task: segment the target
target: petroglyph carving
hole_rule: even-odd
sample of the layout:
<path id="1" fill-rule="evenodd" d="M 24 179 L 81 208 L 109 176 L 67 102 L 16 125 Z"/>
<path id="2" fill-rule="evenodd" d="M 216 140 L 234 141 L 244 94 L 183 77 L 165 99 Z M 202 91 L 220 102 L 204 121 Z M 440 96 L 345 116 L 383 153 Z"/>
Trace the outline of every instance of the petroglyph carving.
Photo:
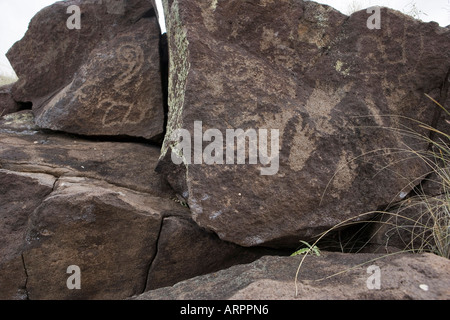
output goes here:
<path id="1" fill-rule="evenodd" d="M 89 79 L 76 91 L 76 97 L 82 104 L 95 104 L 96 108 L 95 113 L 101 114 L 101 122 L 104 127 L 119 126 L 138 123 L 144 119 L 146 114 L 146 110 L 137 108 L 134 102 L 133 104 L 128 97 L 132 96 L 136 88 L 141 86 L 143 80 L 138 77 L 144 64 L 144 53 L 142 49 L 139 45 L 129 43 L 125 43 L 115 50 L 114 54 L 97 55 L 106 70 L 114 69 L 105 79 L 103 74 L 93 74 L 90 65 L 80 71 L 80 75 L 86 75 Z M 114 83 L 99 87 L 99 83 L 107 81 Z M 95 62 L 93 67 L 98 68 L 99 62 Z M 133 82 L 133 86 L 128 85 Z M 109 90 L 104 89 L 109 86 Z"/>

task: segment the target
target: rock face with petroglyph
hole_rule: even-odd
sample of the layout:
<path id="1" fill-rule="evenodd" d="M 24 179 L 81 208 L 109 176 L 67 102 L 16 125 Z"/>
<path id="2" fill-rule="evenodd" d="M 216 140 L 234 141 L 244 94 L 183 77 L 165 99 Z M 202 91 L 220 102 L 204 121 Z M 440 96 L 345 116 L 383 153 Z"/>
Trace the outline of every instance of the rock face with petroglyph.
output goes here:
<path id="1" fill-rule="evenodd" d="M 0 86 L 0 116 L 1 116 L 19 111 L 20 107 L 13 99 L 11 95 L 11 90 L 12 86 L 13 85 L 9 84 L 8 85 Z"/>
<path id="2" fill-rule="evenodd" d="M 167 133 L 159 168 L 179 194 L 185 197 L 198 224 L 217 233 L 220 238 L 245 246 L 268 245 L 291 245 L 363 212 L 374 210 L 404 197 L 426 171 L 423 163 L 404 149 L 423 150 L 427 145 L 400 133 L 400 129 L 409 128 L 423 133 L 417 124 L 404 118 L 409 117 L 430 124 L 436 107 L 424 96 L 424 92 L 438 99 L 442 85 L 450 68 L 450 32 L 434 23 L 422 23 L 395 11 L 383 8 L 381 29 L 368 29 L 367 24 L 368 14 L 363 10 L 348 17 L 327 6 L 307 1 L 277 1 L 253 0 L 249 1 L 165 0 L 165 7 L 170 55 L 169 110 Z M 170 134 L 182 128 L 194 133 L 194 121 L 202 121 L 203 131 L 213 128 L 225 133 L 226 129 L 279 129 L 279 170 L 273 175 L 260 175 L 262 165 L 238 164 L 211 165 L 203 163 L 174 165 L 171 156 L 177 145 Z"/>
<path id="3" fill-rule="evenodd" d="M 159 27 L 150 1 L 133 0 L 121 9 L 108 1 L 102 3 L 74 1 L 56 3 L 40 12 L 32 21 L 25 37 L 8 51 L 8 56 L 20 79 L 13 88 L 13 96 L 16 101 L 33 103 L 33 110 L 36 116 L 36 124 L 42 128 L 85 135 L 108 136 L 130 136 L 158 140 L 162 138 L 164 119 L 164 111 L 161 81 L 159 49 Z M 80 18 L 80 29 L 69 29 L 66 24 L 68 19 L 67 8 L 73 4 L 78 5 L 82 14 Z"/>
<path id="4" fill-rule="evenodd" d="M 221 240 L 213 233 L 200 228 L 192 219 L 190 213 L 167 184 L 155 171 L 161 147 L 139 137 L 157 140 L 162 133 L 164 117 L 163 113 L 159 50 L 159 32 L 150 1 L 72 1 L 60 2 L 43 10 L 34 18 L 24 39 L 14 46 L 8 54 L 20 78 L 11 90 L 16 102 L 33 102 L 33 109 L 3 115 L 0 120 L 0 253 L 0 299 L 121 299 L 236 264 L 253 261 L 267 251 L 253 248 L 244 248 Z M 66 29 L 66 8 L 72 4 L 80 4 L 83 14 L 82 27 L 79 31 Z M 68 286 L 69 266 L 77 266 L 81 273 L 80 290 L 73 290 Z M 7 87 L 6 98 L 14 102 Z"/>
<path id="5" fill-rule="evenodd" d="M 381 29 L 368 30 L 365 10 L 347 17 L 329 7 L 303 0 L 168 0 L 164 3 L 169 35 L 159 37 L 152 0 L 72 0 L 56 3 L 41 11 L 31 22 L 27 34 L 7 53 L 20 79 L 0 96 L 0 136 L 0 299 L 122 299 L 205 274 L 211 275 L 150 293 L 139 298 L 191 297 L 286 298 L 295 293 L 285 284 L 294 277 L 298 258 L 267 257 L 246 266 L 237 266 L 222 273 L 210 274 L 224 268 L 254 261 L 267 254 L 290 255 L 302 240 L 362 212 L 366 212 L 403 198 L 428 169 L 403 149 L 424 150 L 427 146 L 396 129 L 410 128 L 427 132 L 405 116 L 446 128 L 445 120 L 423 93 L 444 102 L 450 66 L 450 30 L 416 21 L 392 10 L 383 9 Z M 416 258 L 394 259 L 382 266 L 388 290 L 364 296 L 370 298 L 448 298 L 447 285 L 440 281 L 449 266 L 427 254 Z M 367 271 L 362 267 L 339 287 L 303 285 L 318 298 L 332 298 L 344 290 L 346 299 L 366 292 Z M 335 263 L 344 268 L 379 256 L 328 253 L 321 246 L 322 256 L 306 261 L 306 275 L 316 275 Z M 71 29 L 66 26 L 71 4 L 81 7 L 81 29 Z M 233 147 L 234 135 L 249 137 L 246 147 L 256 146 L 258 153 L 241 153 L 243 145 Z M 81 290 L 71 289 L 72 269 L 75 265 L 81 271 Z M 191 159 L 177 147 L 188 143 L 187 134 L 193 139 Z M 406 272 L 418 274 L 405 283 L 401 278 L 405 263 L 412 266 Z M 429 295 L 412 283 L 417 280 L 430 286 Z M 271 277 L 275 266 L 282 266 L 281 277 Z M 207 290 L 185 291 L 204 282 Z M 430 263 L 437 267 L 426 275 L 423 271 Z M 183 140 L 172 141 L 176 133 L 184 133 Z M 225 284 L 222 292 L 208 290 Z M 166 42 L 171 50 L 168 63 Z M 161 144 L 167 120 L 165 142 Z M 165 116 L 168 95 L 169 115 Z"/>

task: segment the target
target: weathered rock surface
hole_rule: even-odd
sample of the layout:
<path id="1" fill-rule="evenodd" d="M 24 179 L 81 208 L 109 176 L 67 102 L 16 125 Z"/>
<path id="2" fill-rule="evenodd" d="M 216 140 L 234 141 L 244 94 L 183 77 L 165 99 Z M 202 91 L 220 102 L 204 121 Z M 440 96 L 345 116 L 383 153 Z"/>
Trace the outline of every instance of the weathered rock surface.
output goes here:
<path id="1" fill-rule="evenodd" d="M 168 286 L 188 278 L 201 274 L 205 274 L 226 268 L 236 264 L 246 263 L 255 260 L 265 253 L 271 252 L 268 250 L 249 250 L 221 240 L 213 233 L 200 229 L 192 219 L 169 216 L 164 219 L 158 241 L 157 255 L 153 261 L 149 271 L 146 290 Z"/>
<path id="2" fill-rule="evenodd" d="M 29 299 L 74 299 L 78 298 L 101 299 L 117 299 L 144 291 L 149 262 L 155 253 L 155 246 L 160 228 L 161 216 L 165 210 L 175 210 L 175 203 L 162 202 L 160 198 L 154 198 L 83 178 L 60 178 L 55 190 L 31 215 L 26 238 L 28 245 L 23 255 L 28 277 L 27 290 Z M 66 283 L 68 276 L 65 270 L 72 265 L 78 265 L 82 272 L 81 290 L 68 290 Z"/>
<path id="3" fill-rule="evenodd" d="M 150 291 L 132 298 L 139 300 L 222 300 L 226 299 L 251 300 L 289 300 L 293 299 L 310 300 L 358 300 L 391 299 L 446 300 L 450 298 L 450 260 L 431 254 L 399 254 L 388 257 L 372 254 L 353 254 L 327 253 L 319 257 L 310 256 L 306 258 L 300 270 L 297 297 L 294 279 L 301 257 L 274 257 L 266 256 L 250 264 L 234 266 L 228 269 L 184 281 L 173 286 Z M 367 271 L 370 265 L 378 265 L 380 272 L 380 289 L 368 289 L 367 282 L 374 283 L 368 278 L 374 274 Z M 321 281 L 316 281 L 341 272 L 343 273 Z"/>
<path id="4" fill-rule="evenodd" d="M 86 135 L 123 135 L 158 140 L 162 138 L 164 118 L 159 52 L 159 27 L 150 1 L 138 0 L 124 2 L 116 1 L 91 2 L 75 1 L 58 2 L 41 11 L 34 17 L 24 38 L 13 46 L 7 55 L 19 78 L 13 89 L 13 96 L 16 101 L 32 102 L 37 125 L 42 128 Z M 70 16 L 66 9 L 71 5 L 78 5 L 82 13 L 80 29 L 70 29 L 65 25 Z"/>
<path id="5" fill-rule="evenodd" d="M 29 111 L 9 115 L 0 120 L 0 167 L 9 170 L 23 172 L 38 172 L 50 174 L 57 177 L 66 176 L 75 176 L 92 178 L 105 181 L 111 184 L 156 195 L 167 195 L 170 191 L 167 185 L 154 171 L 160 152 L 159 148 L 144 143 L 102 141 L 92 141 L 73 136 L 39 132 L 33 122 L 33 115 Z"/>
<path id="6" fill-rule="evenodd" d="M 428 124 L 432 122 L 435 106 L 423 94 L 428 93 L 436 98 L 450 68 L 450 32 L 434 23 L 422 23 L 398 12 L 383 8 L 381 30 L 367 29 L 368 14 L 363 10 L 348 17 L 327 6 L 307 1 L 206 1 L 164 1 L 170 54 L 169 113 L 167 132 L 159 168 L 176 191 L 187 199 L 195 220 L 200 226 L 213 231 L 221 238 L 244 246 L 267 245 L 288 245 L 316 234 L 356 215 L 373 210 L 399 200 L 422 178 L 427 169 L 421 160 L 412 157 L 406 146 L 416 150 L 425 150 L 427 144 L 402 133 L 400 129 L 409 128 L 426 134 L 417 124 L 404 118 L 410 117 Z M 178 129 L 187 129 L 194 137 L 194 121 L 202 121 L 203 131 L 213 128 L 226 135 L 226 129 L 279 129 L 279 170 L 273 175 L 261 175 L 263 164 L 249 165 L 249 154 L 245 164 L 189 164 L 187 160 L 180 166 L 173 165 L 171 154 L 177 144 L 171 135 Z M 226 144 L 218 149 L 226 154 Z M 209 142 L 203 142 L 203 151 Z"/>
<path id="7" fill-rule="evenodd" d="M 370 223 L 370 243 L 372 247 L 388 248 L 391 247 L 401 250 L 428 251 L 436 252 L 444 256 L 449 255 L 447 243 L 448 233 L 448 199 L 444 196 L 427 197 L 423 196 L 408 199 L 391 209 L 381 215 L 379 219 Z"/>
<path id="8" fill-rule="evenodd" d="M 0 268 L 0 299 L 22 299 L 26 298 L 26 286 L 27 278 L 23 263 L 22 251 L 28 222 L 28 218 L 36 207 L 40 204 L 43 199 L 52 192 L 54 183 L 56 179 L 50 175 L 34 173 L 18 173 L 0 169 L 0 239 L 1 247 Z"/>
<path id="9" fill-rule="evenodd" d="M 10 85 L 5 85 L 0 87 L 0 116 L 2 116 L 19 111 L 20 107 L 14 100 L 11 93 L 12 84 L 8 84 Z"/>
<path id="10" fill-rule="evenodd" d="M 377 260 L 381 255 L 327 253 L 306 259 L 300 274 L 300 295 L 295 297 L 294 277 L 300 257 L 260 257 L 267 254 L 284 254 L 261 246 L 289 247 L 359 213 L 374 210 L 403 198 L 428 170 L 422 161 L 399 149 L 425 150 L 427 144 L 397 130 L 407 127 L 429 134 L 406 116 L 448 131 L 446 115 L 437 113 L 435 104 L 423 96 L 426 92 L 441 102 L 446 101 L 450 71 L 450 30 L 416 21 L 395 11 L 383 9 L 381 30 L 368 30 L 365 10 L 347 17 L 329 7 L 306 1 L 164 0 L 169 36 L 160 38 L 153 0 L 68 0 L 45 8 L 31 21 L 28 32 L 7 54 L 20 80 L 0 90 L 0 299 L 173 299 L 450 299 L 449 261 L 429 254 L 415 255 L 400 254 Z M 202 121 L 202 129 L 216 129 L 225 135 L 227 129 L 279 129 L 279 146 L 270 146 L 271 163 L 248 164 L 251 154 L 246 154 L 246 164 L 184 164 L 176 166 L 170 158 L 177 146 L 171 135 L 182 127 L 194 134 L 194 121 Z M 317 282 L 319 278 L 368 262 L 381 268 L 381 290 L 367 289 L 367 265 L 356 267 L 341 275 Z M 69 5 L 81 7 L 81 29 L 68 29 Z M 81 289 L 70 290 L 68 266 L 79 266 Z M 167 119 L 168 125 L 161 156 L 160 144 Z M 167 56 L 170 60 L 170 82 L 166 85 Z M 385 238 L 374 238 L 375 245 L 386 246 Z M 214 150 L 216 155 L 231 146 L 222 145 Z M 273 175 L 260 175 L 271 165 Z M 168 94 L 170 111 L 167 116 L 165 103 Z M 183 196 L 191 208 L 179 202 Z M 428 187 L 439 195 L 440 189 Z M 210 142 L 206 137 L 202 149 Z"/>
<path id="11" fill-rule="evenodd" d="M 173 192 L 163 184 L 154 170 L 159 155 L 158 148 L 141 143 L 88 141 L 67 135 L 40 132 L 34 127 L 32 114 L 28 111 L 5 116 L 0 125 L 0 237 L 1 242 L 0 273 L 1 299 L 123 299 L 150 289 L 166 286 L 191 277 L 215 271 L 236 263 L 247 263 L 260 257 L 265 251 L 247 249 L 221 240 L 214 234 L 201 229 L 191 219 L 189 210 L 173 200 Z M 70 275 L 66 269 L 73 264 L 81 269 L 81 289 L 69 290 L 66 283 Z"/>

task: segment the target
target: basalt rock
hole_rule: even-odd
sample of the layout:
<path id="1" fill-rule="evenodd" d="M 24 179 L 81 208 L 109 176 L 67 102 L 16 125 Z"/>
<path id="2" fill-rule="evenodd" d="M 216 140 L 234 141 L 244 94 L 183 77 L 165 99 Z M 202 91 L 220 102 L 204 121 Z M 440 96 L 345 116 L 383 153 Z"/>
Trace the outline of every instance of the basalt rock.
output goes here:
<path id="1" fill-rule="evenodd" d="M 82 137 L 38 131 L 34 123 L 33 115 L 30 110 L 5 116 L 0 122 L 0 166 L 4 169 L 21 172 L 36 172 L 49 174 L 56 177 L 69 176 L 85 177 L 105 181 L 111 184 L 158 196 L 171 194 L 170 188 L 154 170 L 161 150 L 157 147 L 143 143 L 88 140 Z"/>
<path id="2" fill-rule="evenodd" d="M 202 229 L 191 219 L 189 210 L 178 202 L 175 195 L 154 171 L 159 155 L 159 148 L 147 144 L 135 142 L 113 142 L 91 141 L 74 136 L 40 131 L 34 126 L 31 111 L 26 111 L 5 116 L 0 123 L 0 248 L 2 253 L 0 260 L 0 299 L 122 299 L 153 289 L 173 284 L 181 280 L 215 271 L 239 263 L 247 263 L 260 257 L 264 251 L 243 248 L 221 240 L 214 234 Z M 78 282 L 71 279 L 74 265 L 79 269 L 80 289 L 71 288 Z"/>
<path id="3" fill-rule="evenodd" d="M 450 270 L 449 260 L 432 254 L 399 254 L 391 256 L 384 256 L 380 254 L 358 254 L 326 253 L 319 257 L 311 256 L 306 258 L 299 272 L 297 294 L 294 278 L 300 261 L 300 257 L 274 257 L 266 256 L 250 264 L 235 266 L 217 273 L 198 277 L 181 282 L 175 286 L 163 288 L 147 292 L 132 299 L 141 300 L 261 300 L 376 300 L 448 300 L 450 296 L 448 274 Z M 224 313 L 225 308 L 219 312 Z"/>
<path id="4" fill-rule="evenodd" d="M 7 55 L 20 80 L 14 85 L 12 94 L 16 101 L 32 103 L 37 125 L 41 128 L 86 135 L 105 136 L 126 136 L 141 137 L 157 141 L 162 138 L 164 118 L 159 52 L 159 25 L 150 1 L 139 0 L 127 1 L 74 1 L 56 3 L 39 12 L 32 20 L 25 36 L 11 48 Z M 72 5 L 76 5 L 80 8 L 79 29 L 67 27 L 72 12 L 67 8 Z"/>
<path id="5" fill-rule="evenodd" d="M 450 31 L 433 23 L 422 23 L 396 11 L 381 8 L 381 29 L 369 29 L 366 24 L 371 14 L 361 10 L 348 17 L 328 6 L 308 1 L 235 1 L 206 1 L 164 1 L 167 24 L 170 62 L 168 127 L 159 168 L 171 185 L 189 204 L 195 221 L 202 227 L 217 233 L 220 238 L 245 246 L 267 245 L 282 246 L 297 243 L 359 214 L 372 211 L 401 199 L 426 175 L 427 167 L 412 153 L 425 150 L 428 144 L 407 134 L 404 130 L 414 130 L 421 134 L 429 134 L 412 119 L 431 125 L 436 106 L 423 94 L 428 93 L 437 100 L 450 68 Z M 206 164 L 203 158 L 190 159 L 184 154 L 183 164 L 176 165 L 172 159 L 173 152 L 179 155 L 181 142 L 174 134 L 185 128 L 193 138 L 195 132 L 195 121 L 201 122 L 203 134 L 208 128 L 225 135 L 227 129 L 242 130 L 276 129 L 279 133 L 279 150 L 272 150 L 273 175 L 261 175 L 261 168 L 269 166 L 259 158 L 256 164 L 250 164 L 250 155 L 247 151 L 245 164 L 224 162 L 228 146 L 224 142 L 216 150 L 225 157 L 222 163 Z M 203 151 L 215 139 L 212 135 L 189 148 L 193 156 L 198 146 Z M 258 135 L 259 151 L 264 136 Z"/>
<path id="6" fill-rule="evenodd" d="M 27 288 L 29 299 L 119 299 L 144 291 L 149 265 L 154 255 L 160 227 L 162 214 L 166 212 L 176 212 L 176 203 L 153 197 L 85 178 L 60 178 L 55 186 L 55 191 L 38 206 L 31 215 L 25 240 L 27 244 L 23 254 L 28 277 Z M 70 275 L 66 271 L 72 264 L 80 268 L 81 286 L 80 290 L 70 290 L 66 283 Z"/>
<path id="7" fill-rule="evenodd" d="M 19 111 L 20 107 L 18 103 L 16 103 L 12 97 L 11 93 L 11 89 L 13 85 L 9 84 L 10 85 L 5 85 L 0 87 L 0 116 L 2 116 Z"/>
<path id="8" fill-rule="evenodd" d="M 28 295 L 26 289 L 27 277 L 27 273 L 23 264 L 23 258 L 22 254 L 24 245 L 24 241 L 28 222 L 28 218 L 36 207 L 39 206 L 43 199 L 52 192 L 54 183 L 57 180 L 51 175 L 31 173 L 19 173 L 6 170 L 0 168 L 0 236 L 1 250 L 2 254 L 0 260 L 0 286 L 2 289 L 0 293 L 0 299 L 26 299 Z"/>

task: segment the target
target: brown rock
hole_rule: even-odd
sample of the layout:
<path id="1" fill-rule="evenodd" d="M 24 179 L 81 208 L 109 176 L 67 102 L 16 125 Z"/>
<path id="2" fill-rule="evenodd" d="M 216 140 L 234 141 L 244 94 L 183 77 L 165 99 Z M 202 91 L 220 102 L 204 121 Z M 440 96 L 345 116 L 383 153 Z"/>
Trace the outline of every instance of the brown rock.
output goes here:
<path id="1" fill-rule="evenodd" d="M 369 30 L 366 25 L 369 16 L 364 10 L 348 17 L 327 6 L 308 1 L 219 1 L 175 1 L 164 1 L 170 53 L 169 112 L 167 132 L 159 168 L 176 191 L 187 199 L 195 220 L 200 226 L 213 231 L 221 238 L 244 246 L 267 245 L 279 246 L 295 244 L 352 217 L 399 200 L 417 184 L 427 170 L 423 162 L 412 156 L 405 146 L 411 147 L 412 151 L 425 150 L 427 145 L 400 130 L 406 128 L 427 134 L 416 123 L 405 118 L 410 117 L 425 123 L 431 123 L 435 106 L 423 95 L 439 89 L 450 67 L 450 32 L 432 23 L 422 23 L 392 10 L 382 9 L 383 24 L 381 30 Z M 187 163 L 175 166 L 170 158 L 176 145 L 171 136 L 178 129 L 187 129 L 193 138 L 195 121 L 202 121 L 203 129 L 218 129 L 225 138 L 226 129 L 279 129 L 279 170 L 273 175 L 261 175 L 260 167 L 266 167 L 258 160 L 256 165 L 250 165 L 248 154 L 245 165 L 234 164 L 214 165 Z M 203 142 L 202 152 L 209 143 Z"/>
<path id="2" fill-rule="evenodd" d="M 68 298 L 81 297 L 109 299 L 125 297 L 136 292 L 143 292 L 148 264 L 153 254 L 160 227 L 161 211 L 173 209 L 175 205 L 171 207 L 162 205 L 161 200 L 99 183 L 89 181 L 85 182 L 73 179 L 60 179 L 56 192 L 34 213 L 28 235 L 32 249 L 24 254 L 28 275 L 28 289 L 30 298 L 44 299 L 48 297 Z M 68 275 L 60 271 L 73 264 L 78 265 L 83 272 L 83 290 L 68 292 L 65 281 Z M 40 243 L 40 247 L 33 249 L 36 241 Z"/>
<path id="3" fill-rule="evenodd" d="M 223 242 L 214 235 L 204 232 L 190 219 L 188 210 L 171 200 L 114 186 L 98 180 L 76 177 L 65 177 L 57 180 L 51 193 L 40 202 L 28 216 L 26 232 L 20 234 L 22 238 L 17 240 L 18 249 L 0 264 L 0 283 L 7 283 L 7 289 L 2 296 L 8 299 L 26 298 L 32 300 L 60 299 L 64 300 L 81 299 L 123 299 L 143 292 L 151 288 L 157 288 L 238 263 L 253 261 L 261 256 L 259 252 Z M 80 268 L 80 289 L 68 289 L 67 281 L 71 274 L 68 269 L 72 265 Z M 5 229 L 5 238 L 13 233 Z M 38 195 L 31 193 L 31 200 Z"/>
<path id="4" fill-rule="evenodd" d="M 66 2 L 59 2 L 41 11 L 34 17 L 24 38 L 13 46 L 7 55 L 20 79 L 13 87 L 13 96 L 16 101 L 31 102 L 36 116 L 36 123 L 43 128 L 87 135 L 124 135 L 159 140 L 163 132 L 164 117 L 158 47 L 159 43 L 159 30 L 156 18 L 150 1 L 138 0 L 124 2 L 120 1 L 104 1 L 99 3 L 74 0 Z M 82 13 L 80 29 L 70 29 L 65 25 L 70 16 L 66 11 L 70 5 L 78 5 Z"/>
<path id="5" fill-rule="evenodd" d="M 444 196 L 429 197 L 425 196 L 417 196 L 408 199 L 391 209 L 380 215 L 380 218 L 370 223 L 370 243 L 373 248 L 379 247 L 384 248 L 394 247 L 403 250 L 409 250 L 417 252 L 432 252 L 450 258 L 450 252 L 448 246 L 448 199 Z"/>
<path id="6" fill-rule="evenodd" d="M 11 92 L 12 84 L 8 84 L 10 85 L 1 86 L 0 89 L 0 117 L 5 115 L 19 111 L 20 107 L 14 100 L 11 95 Z"/>
<path id="7" fill-rule="evenodd" d="M 140 21 L 105 44 L 99 46 L 91 52 L 86 63 L 78 71 L 71 82 L 56 95 L 42 108 L 36 111 L 36 124 L 42 128 L 86 135 L 124 135 L 158 139 L 162 133 L 164 119 L 158 49 L 159 37 L 155 18 Z"/>
<path id="8" fill-rule="evenodd" d="M 0 124 L 0 236 L 0 251 L 5 254 L 0 258 L 0 299 L 120 299 L 202 274 L 212 272 L 236 263 L 246 263 L 260 257 L 264 251 L 245 248 L 221 241 L 216 235 L 201 229 L 191 220 L 189 210 L 176 202 L 172 193 L 153 170 L 159 155 L 159 149 L 140 143 L 88 141 L 67 135 L 42 133 L 33 128 L 33 115 L 28 111 L 5 116 Z M 73 264 L 81 268 L 81 290 L 69 290 L 66 283 L 70 275 L 66 269 Z"/>
<path id="9" fill-rule="evenodd" d="M 390 256 L 371 254 L 354 254 L 326 253 L 319 257 L 311 256 L 306 258 L 300 270 L 297 296 L 294 279 L 301 257 L 284 257 L 266 256 L 250 264 L 235 266 L 219 272 L 198 277 L 181 282 L 174 286 L 150 291 L 133 298 L 137 300 L 249 300 L 391 300 L 415 299 L 420 300 L 446 300 L 450 298 L 449 286 L 450 282 L 448 275 L 450 271 L 450 260 L 431 254 L 401 254 Z M 378 266 L 380 273 L 380 289 L 373 286 L 368 287 L 367 282 L 374 283 L 368 278 L 373 275 L 373 271 L 368 272 L 368 267 L 373 265 Z M 316 281 L 337 273 L 341 274 L 320 281 Z"/>
<path id="10" fill-rule="evenodd" d="M 26 272 L 24 268 L 21 254 L 23 249 L 24 242 L 29 215 L 38 207 L 48 194 L 52 192 L 54 183 L 56 179 L 52 176 L 43 174 L 31 173 L 19 173 L 6 170 L 0 169 L 0 241 L 1 245 L 0 268 L 0 300 L 9 299 L 27 299 L 26 284 Z"/>
<path id="11" fill-rule="evenodd" d="M 168 201 L 163 202 L 161 198 L 151 197 L 147 194 L 142 194 L 84 178 L 59 178 L 54 192 L 32 213 L 26 238 L 28 245 L 23 254 L 28 277 L 27 290 L 30 299 L 119 299 L 144 291 L 149 264 L 155 251 L 162 215 L 166 211 L 175 211 L 176 203 Z M 81 290 L 69 290 L 66 284 L 69 275 L 65 272 L 70 265 L 77 265 L 81 270 Z"/>

